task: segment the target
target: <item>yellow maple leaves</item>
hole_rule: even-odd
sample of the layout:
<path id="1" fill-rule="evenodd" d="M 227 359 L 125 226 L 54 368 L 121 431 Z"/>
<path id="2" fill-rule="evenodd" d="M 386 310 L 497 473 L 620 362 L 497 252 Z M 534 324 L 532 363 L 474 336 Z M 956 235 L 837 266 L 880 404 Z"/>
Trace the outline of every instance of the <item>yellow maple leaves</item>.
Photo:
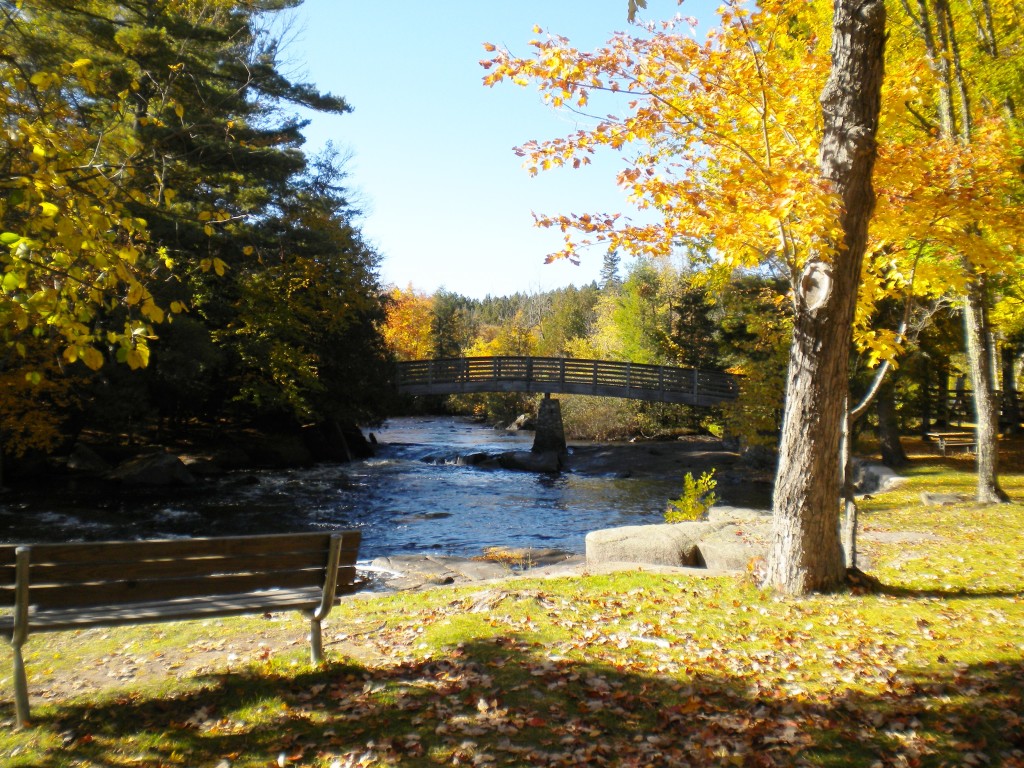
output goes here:
<path id="1" fill-rule="evenodd" d="M 669 30 L 635 37 L 619 34 L 594 52 L 579 52 L 560 36 L 532 41 L 533 55 L 522 59 L 489 44 L 484 83 L 534 83 L 553 106 L 568 104 L 598 90 L 618 98 L 617 112 L 567 136 L 523 143 L 517 150 L 530 174 L 566 165 L 581 166 L 598 147 L 623 153 L 623 167 L 616 179 L 630 205 L 655 216 L 655 223 L 635 224 L 625 217 L 554 214 L 535 216 L 538 226 L 559 228 L 565 235 L 564 248 L 548 257 L 577 259 L 592 245 L 642 256 L 662 256 L 690 247 L 709 248 L 725 268 L 770 266 L 795 279 L 811 253 L 823 258 L 843 246 L 838 216 L 842 205 L 821 178 L 817 159 L 822 119 L 818 100 L 830 69 L 831 3 L 767 0 L 754 6 L 730 0 L 719 11 L 719 25 L 703 41 Z M 857 339 L 873 361 L 890 359 L 900 351 L 899 339 L 889 332 L 871 328 L 878 300 L 911 292 L 927 297 L 962 288 L 965 278 L 959 254 L 984 271 L 1001 271 L 1022 250 L 1024 224 L 1012 201 L 1020 167 L 1004 122 L 993 115 L 975 117 L 970 146 L 921 133 L 919 100 L 934 88 L 924 54 L 900 39 L 894 50 L 883 110 L 876 178 L 878 201 L 857 320 Z M 908 278 L 894 282 L 890 276 L 902 270 Z M 897 38 L 906 31 L 896 24 Z"/>
<path id="2" fill-rule="evenodd" d="M 598 146 L 631 153 L 617 180 L 632 205 L 660 214 L 660 224 L 636 225 L 617 217 L 539 216 L 539 226 L 557 226 L 567 233 L 565 250 L 552 256 L 578 258 L 579 251 L 593 244 L 621 248 L 638 255 L 663 255 L 688 244 L 709 244 L 726 262 L 750 266 L 774 258 L 796 271 L 811 249 L 828 249 L 828 237 L 835 233 L 836 204 L 816 176 L 817 121 L 817 97 L 827 73 L 827 41 L 795 47 L 780 31 L 784 24 L 827 29 L 815 8 L 769 1 L 751 15 L 734 3 L 722 17 L 722 29 L 704 42 L 669 31 L 640 38 L 617 35 L 600 50 L 583 54 L 558 37 L 532 41 L 534 57 L 519 59 L 502 50 L 485 63 L 487 85 L 505 80 L 534 82 L 553 105 L 585 102 L 593 90 L 622 95 L 621 112 L 569 136 L 541 142 L 527 142 L 518 149 L 531 173 L 569 164 L 581 166 Z M 804 76 L 791 77 L 798 66 Z"/>
<path id="3" fill-rule="evenodd" d="M 0 288 L 3 294 L 0 323 L 7 344 L 19 357 L 26 358 L 30 351 L 27 341 L 48 338 L 59 345 L 60 357 L 67 363 L 80 362 L 94 371 L 103 365 L 109 355 L 135 368 L 147 365 L 152 326 L 166 319 L 145 284 L 149 269 L 147 223 L 125 209 L 115 180 L 102 171 L 97 148 L 100 138 L 68 119 L 70 107 L 60 89 L 67 87 L 92 92 L 93 63 L 83 57 L 54 72 L 25 73 L 10 66 L 3 66 L 3 111 L 8 129 L 6 137 L 11 159 L 7 171 L 8 187 L 13 190 L 0 204 L 6 231 L 0 237 Z M 40 372 L 33 366 L 24 377 L 38 384 Z M 103 329 L 114 322 L 122 324 L 122 332 Z M 119 309 L 126 315 L 115 322 L 111 310 Z M 18 95 L 35 88 L 32 101 Z"/>

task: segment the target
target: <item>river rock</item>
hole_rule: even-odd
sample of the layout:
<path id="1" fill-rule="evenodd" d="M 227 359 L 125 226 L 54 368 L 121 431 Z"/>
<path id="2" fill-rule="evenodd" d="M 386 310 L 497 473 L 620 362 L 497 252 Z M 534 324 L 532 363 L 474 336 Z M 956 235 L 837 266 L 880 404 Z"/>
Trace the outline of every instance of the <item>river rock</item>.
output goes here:
<path id="1" fill-rule="evenodd" d="M 751 560 L 766 555 L 771 528 L 771 513 L 765 510 L 723 506 L 710 508 L 707 521 L 620 527 L 591 532 L 586 537 L 587 564 L 623 561 L 642 564 L 676 566 L 695 566 L 717 571 L 745 570 Z"/>
<path id="2" fill-rule="evenodd" d="M 460 455 L 456 458 L 455 463 L 460 466 L 477 466 L 485 462 L 490 458 L 490 454 L 483 452 L 475 452 L 470 454 Z"/>
<path id="3" fill-rule="evenodd" d="M 731 524 L 746 523 L 763 524 L 771 522 L 772 513 L 768 510 L 763 510 L 743 507 L 721 506 L 712 506 L 707 513 L 707 521 L 712 523 Z"/>
<path id="4" fill-rule="evenodd" d="M 237 445 L 215 447 L 208 452 L 179 454 L 179 458 L 192 474 L 198 476 L 213 476 L 223 474 L 231 470 L 247 468 L 251 463 L 251 457 Z"/>
<path id="5" fill-rule="evenodd" d="M 391 572 L 392 576 L 386 580 L 390 582 L 395 579 L 402 578 L 409 580 L 417 580 L 422 584 L 449 584 L 454 582 L 454 577 L 447 566 L 436 562 L 425 556 L 399 555 L 395 556 L 377 558 L 372 561 L 373 568 Z"/>
<path id="6" fill-rule="evenodd" d="M 710 570 L 723 571 L 745 571 L 753 559 L 767 557 L 770 528 L 770 517 L 768 522 L 724 526 L 702 537 L 698 545 L 699 555 L 699 564 Z"/>
<path id="7" fill-rule="evenodd" d="M 507 577 L 512 572 L 510 568 L 500 563 L 490 561 L 449 556 L 422 555 L 398 555 L 378 558 L 371 562 L 373 569 L 385 572 L 383 580 L 389 589 L 402 590 L 410 590 L 459 582 L 476 582 Z"/>
<path id="8" fill-rule="evenodd" d="M 500 563 L 489 561 L 450 557 L 442 560 L 448 569 L 464 579 L 471 581 L 481 581 L 507 577 L 512 569 Z"/>
<path id="9" fill-rule="evenodd" d="M 702 535 L 721 527 L 715 524 L 698 522 L 693 523 L 629 526 L 593 531 L 586 535 L 585 540 L 587 564 L 608 562 L 628 562 L 675 566 L 693 566 L 698 564 L 698 546 Z"/>
<path id="10" fill-rule="evenodd" d="M 560 455 L 554 451 L 535 452 L 529 451 L 513 451 L 499 454 L 497 458 L 497 465 L 504 469 L 541 473 L 556 473 L 560 471 L 561 465 Z"/>
<path id="11" fill-rule="evenodd" d="M 294 434 L 279 434 L 275 435 L 260 435 L 244 443 L 243 448 L 255 463 L 261 466 L 275 468 L 289 468 L 307 466 L 312 464 L 314 460 L 313 456 L 300 435 Z"/>
<path id="12" fill-rule="evenodd" d="M 128 485 L 145 485 L 158 486 L 191 485 L 196 482 L 194 477 L 176 455 L 164 453 L 137 457 L 124 462 L 109 473 L 108 477 Z"/>
<path id="13" fill-rule="evenodd" d="M 574 553 L 562 549 L 525 547 L 513 548 L 501 546 L 502 547 L 490 547 L 485 550 L 487 558 L 498 562 L 512 564 L 522 569 L 528 569 L 562 564 L 576 557 Z"/>
<path id="14" fill-rule="evenodd" d="M 507 431 L 519 431 L 523 430 L 527 431 L 531 431 L 535 429 L 535 422 L 533 416 L 524 413 L 519 416 L 510 424 L 506 428 Z"/>
<path id="15" fill-rule="evenodd" d="M 111 465 L 90 447 L 78 441 L 73 447 L 67 459 L 66 467 L 70 471 L 86 474 L 99 474 L 108 472 L 112 469 Z"/>

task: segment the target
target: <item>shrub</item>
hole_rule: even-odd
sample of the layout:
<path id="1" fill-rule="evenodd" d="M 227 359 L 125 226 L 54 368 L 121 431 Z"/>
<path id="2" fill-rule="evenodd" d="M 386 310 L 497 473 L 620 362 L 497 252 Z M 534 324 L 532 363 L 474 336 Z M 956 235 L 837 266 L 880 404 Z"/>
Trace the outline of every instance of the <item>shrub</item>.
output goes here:
<path id="1" fill-rule="evenodd" d="M 701 520 L 718 499 L 714 491 L 718 483 L 714 478 L 714 468 L 710 471 L 702 473 L 699 479 L 695 480 L 692 474 L 688 472 L 685 476 L 683 493 L 676 499 L 669 500 L 665 516 L 666 522 L 673 523 Z"/>

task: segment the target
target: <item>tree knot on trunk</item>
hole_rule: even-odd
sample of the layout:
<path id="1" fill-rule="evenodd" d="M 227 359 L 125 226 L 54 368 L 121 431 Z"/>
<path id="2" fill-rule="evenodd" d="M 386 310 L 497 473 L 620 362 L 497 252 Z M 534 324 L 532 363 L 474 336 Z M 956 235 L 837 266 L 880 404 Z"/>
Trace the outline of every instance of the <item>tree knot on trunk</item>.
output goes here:
<path id="1" fill-rule="evenodd" d="M 855 13 L 865 24 L 874 27 L 878 25 L 884 25 L 886 15 L 884 0 L 866 0 L 856 9 Z"/>
<path id="2" fill-rule="evenodd" d="M 804 306 L 807 311 L 814 312 L 826 303 L 832 291 L 832 282 L 831 265 L 817 261 L 807 265 L 801 278 L 800 288 Z"/>

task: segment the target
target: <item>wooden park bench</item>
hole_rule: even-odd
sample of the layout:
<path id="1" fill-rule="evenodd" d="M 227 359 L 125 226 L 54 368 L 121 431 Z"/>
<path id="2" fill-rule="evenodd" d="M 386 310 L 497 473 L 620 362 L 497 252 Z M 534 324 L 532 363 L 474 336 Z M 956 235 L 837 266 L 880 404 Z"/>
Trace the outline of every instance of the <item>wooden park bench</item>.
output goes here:
<path id="1" fill-rule="evenodd" d="M 972 433 L 966 432 L 928 432 L 927 437 L 931 440 L 935 440 L 942 456 L 946 456 L 949 449 L 954 448 L 963 448 L 967 453 L 976 450 L 976 438 Z"/>
<path id="2" fill-rule="evenodd" d="M 340 595 L 356 591 L 356 561 L 360 537 L 358 530 L 188 539 L 0 545 L 0 608 L 9 609 L 0 618 L 0 630 L 12 645 L 16 716 L 19 725 L 29 722 L 29 699 L 22 647 L 30 634 L 80 629 L 297 610 L 311 619 L 310 644 L 313 663 L 319 663 L 323 656 L 321 623 Z"/>

